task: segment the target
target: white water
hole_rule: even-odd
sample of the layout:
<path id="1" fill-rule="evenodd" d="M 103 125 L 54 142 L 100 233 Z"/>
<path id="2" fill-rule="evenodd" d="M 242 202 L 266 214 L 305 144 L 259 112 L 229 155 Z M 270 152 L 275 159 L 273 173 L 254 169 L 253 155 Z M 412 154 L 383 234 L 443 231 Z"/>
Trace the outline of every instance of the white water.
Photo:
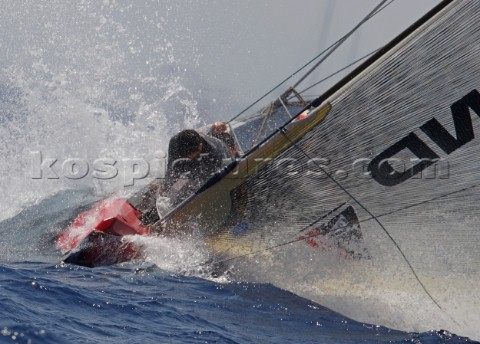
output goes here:
<path id="1" fill-rule="evenodd" d="M 0 87 L 6 102 L 0 105 L 4 116 L 0 120 L 0 155 L 4 163 L 0 166 L 2 195 L 0 220 L 9 217 L 23 208 L 65 188 L 76 189 L 93 186 L 97 192 L 103 194 L 118 190 L 130 183 L 133 159 L 142 159 L 151 165 L 150 179 L 158 175 L 159 164 L 171 133 L 183 127 L 191 127 L 200 123 L 196 101 L 179 76 L 180 65 L 172 42 L 177 39 L 164 29 L 166 15 L 145 7 L 140 9 L 107 1 L 77 2 L 52 1 L 48 3 L 26 3 L 12 2 L 8 13 L 0 13 L 3 28 L 9 28 L 2 43 L 2 62 L 0 73 Z M 94 160 L 99 159 L 116 159 L 117 177 L 108 180 L 92 178 Z M 84 178 L 70 179 L 77 173 L 69 174 L 68 165 L 62 170 L 62 164 L 68 159 L 82 159 L 82 164 L 90 169 Z M 51 169 L 40 163 L 49 158 L 58 159 Z M 135 22 L 125 18 L 133 18 L 137 13 Z"/>
<path id="2" fill-rule="evenodd" d="M 213 269 L 208 263 L 211 257 L 211 253 L 205 246 L 200 236 L 189 235 L 183 237 L 167 238 L 159 236 L 131 236 L 124 238 L 142 247 L 143 259 L 148 264 L 153 264 L 162 269 L 174 273 L 190 276 L 195 276 L 223 283 L 228 281 L 228 274 L 221 274 L 217 277 L 212 277 Z"/>

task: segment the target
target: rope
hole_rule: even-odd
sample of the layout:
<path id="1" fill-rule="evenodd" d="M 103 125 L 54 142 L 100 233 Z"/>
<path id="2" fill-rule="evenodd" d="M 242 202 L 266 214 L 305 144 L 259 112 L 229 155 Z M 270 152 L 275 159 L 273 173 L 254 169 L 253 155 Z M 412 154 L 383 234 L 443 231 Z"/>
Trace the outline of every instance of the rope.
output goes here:
<path id="1" fill-rule="evenodd" d="M 339 40 L 335 44 L 322 59 L 321 59 L 301 78 L 291 87 L 291 89 L 295 88 L 302 82 L 322 63 L 331 55 L 354 33 L 366 22 L 376 14 L 388 0 L 383 0 L 361 21 L 350 31 Z M 292 90 L 288 90 L 285 95 L 287 98 L 291 91 Z"/>
<path id="2" fill-rule="evenodd" d="M 250 109 L 282 85 L 300 72 L 331 49 L 336 49 L 339 42 L 345 42 L 345 37 L 351 35 L 353 30 L 332 44 L 310 60 L 294 72 L 285 78 L 280 82 L 251 104 L 244 109 L 239 113 L 229 120 L 233 121 Z M 382 5 L 388 0 L 383 0 L 378 6 L 361 21 L 361 25 L 362 25 L 369 20 L 382 11 L 388 6 L 396 0 L 391 0 L 386 5 Z M 356 30 L 361 26 L 357 25 L 355 29 Z M 296 83 L 298 86 L 299 82 Z"/>
<path id="3" fill-rule="evenodd" d="M 372 218 L 382 229 L 393 243 L 404 259 L 415 278 L 428 296 L 433 302 L 437 307 L 443 311 L 443 308 L 439 304 L 428 291 L 425 286 L 419 278 L 410 262 L 409 261 L 403 251 L 381 222 L 378 219 L 374 214 L 355 197 L 334 178 L 314 160 L 311 159 L 309 155 L 296 144 L 296 142 L 291 141 L 285 131 L 281 131 L 285 138 L 291 142 L 293 146 L 294 146 L 307 158 L 314 162 L 320 170 L 326 174 L 328 178 L 334 182 L 343 192 L 360 206 L 363 210 L 369 214 Z"/>
<path id="4" fill-rule="evenodd" d="M 426 294 L 431 300 L 440 310 L 445 311 L 430 293 L 419 277 L 403 251 L 398 244 L 385 227 L 380 221 L 379 217 L 388 215 L 416 206 L 423 204 L 457 193 L 464 191 L 472 188 L 467 188 L 448 193 L 432 199 L 421 202 L 415 205 L 410 205 L 403 208 L 392 211 L 376 216 L 364 205 L 324 169 L 301 148 L 293 141 L 288 136 L 285 130 L 281 130 L 282 135 L 308 159 L 316 164 L 318 168 L 344 192 L 348 197 L 359 205 L 370 217 L 362 221 L 374 220 L 377 223 L 394 245 L 403 258 L 412 274 Z M 213 262 L 209 262 L 209 264 L 219 264 L 228 262 L 254 254 L 267 251 L 301 241 L 305 239 L 296 238 L 291 240 L 256 251 L 254 251 L 222 260 Z M 303 228 L 300 232 L 304 231 L 328 216 L 346 203 L 334 209 Z M 313 235 L 310 237 L 315 237 L 319 235 Z M 347 228 L 345 226 L 340 228 Z M 203 264 L 198 265 L 202 266 Z"/>
<path id="5" fill-rule="evenodd" d="M 375 216 L 372 215 L 360 221 L 360 222 L 364 222 L 383 217 L 389 215 L 397 213 L 407 209 L 431 202 L 456 194 L 473 189 L 474 188 L 480 187 L 480 183 L 476 185 L 447 193 L 434 198 L 429 199 L 415 204 L 413 204 L 400 208 Z M 237 259 L 271 250 L 280 247 L 305 240 L 298 238 L 290 241 L 285 242 L 256 251 L 251 252 L 226 259 L 217 261 L 209 262 L 209 264 L 220 264 Z M 316 220 L 300 229 L 299 233 L 304 231 L 329 216 L 342 207 L 348 203 L 344 202 L 324 215 L 320 217 Z M 313 238 L 318 236 L 322 234 L 321 233 L 309 236 Z M 347 228 L 347 226 L 341 226 L 337 229 L 343 229 Z M 205 264 L 201 264 L 197 266 L 202 266 Z"/>
<path id="6" fill-rule="evenodd" d="M 299 92 L 301 94 L 324 82 L 329 79 L 347 69 L 361 61 L 367 58 L 376 53 L 379 49 L 376 50 L 371 52 L 356 60 L 344 67 L 331 74 L 315 83 Z M 295 96 L 291 96 L 288 100 L 292 99 Z"/>

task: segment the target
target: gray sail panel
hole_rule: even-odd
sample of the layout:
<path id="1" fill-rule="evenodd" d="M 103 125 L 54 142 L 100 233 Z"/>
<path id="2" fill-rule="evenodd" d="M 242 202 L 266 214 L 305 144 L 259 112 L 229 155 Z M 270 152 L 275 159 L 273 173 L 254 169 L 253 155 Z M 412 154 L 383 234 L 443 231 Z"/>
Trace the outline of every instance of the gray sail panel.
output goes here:
<path id="1" fill-rule="evenodd" d="M 352 80 L 328 98 L 332 108 L 326 119 L 239 187 L 232 194 L 232 207 L 237 210 L 229 221 L 232 246 L 241 238 L 248 238 L 259 252 L 242 266 L 240 274 L 250 269 L 264 281 L 269 281 L 364 321 L 375 321 L 370 315 L 378 311 L 391 313 L 381 319 L 383 324 L 404 329 L 425 330 L 440 326 L 475 338 L 476 325 L 480 320 L 480 283 L 480 234 L 475 206 L 479 200 L 480 170 L 478 160 L 480 128 L 480 46 L 480 1 L 454 1 Z M 341 296 L 354 299 L 358 307 L 338 306 Z M 411 310 L 428 309 L 423 315 Z M 281 168 L 290 161 L 293 169 Z M 331 281 L 341 284 L 332 288 Z M 269 253 L 260 253 L 263 247 Z"/>
<path id="2" fill-rule="evenodd" d="M 478 23 L 480 18 L 479 2 L 458 1 L 435 18 L 430 25 L 421 29 L 369 70 L 332 98 L 332 112 L 321 127 L 328 126 L 327 135 L 337 139 L 334 144 L 326 145 L 325 150 L 338 159 L 332 160 L 332 170 L 344 169 L 360 158 L 364 158 L 366 166 L 375 178 L 355 180 L 360 177 L 356 173 L 340 182 L 344 188 L 388 229 L 390 223 L 398 222 L 399 226 L 390 225 L 399 243 L 414 252 L 435 239 L 434 234 L 439 235 L 439 241 L 445 243 L 444 253 L 448 251 L 449 242 L 464 241 L 465 230 L 462 225 L 472 214 L 472 204 L 478 200 L 476 189 L 480 182 L 480 172 L 476 159 L 480 146 L 480 141 L 465 133 L 472 131 L 480 134 L 480 83 L 478 59 L 480 52 Z M 411 240 L 422 234 L 402 235 L 415 227 L 418 232 L 430 230 L 430 235 L 424 240 Z M 480 262 L 480 255 L 473 249 L 463 253 L 473 262 Z M 463 266 L 463 259 L 456 264 L 445 264 L 444 272 L 452 272 Z M 422 260 L 428 268 L 434 264 L 438 270 L 442 263 L 432 256 L 432 261 Z M 470 241 L 480 243 L 480 231 L 473 231 L 470 235 Z M 436 131 L 428 132 L 425 128 L 434 118 L 437 122 Z M 382 171 L 382 159 L 384 165 L 393 167 Z M 468 137 L 462 141 L 462 135 Z"/>

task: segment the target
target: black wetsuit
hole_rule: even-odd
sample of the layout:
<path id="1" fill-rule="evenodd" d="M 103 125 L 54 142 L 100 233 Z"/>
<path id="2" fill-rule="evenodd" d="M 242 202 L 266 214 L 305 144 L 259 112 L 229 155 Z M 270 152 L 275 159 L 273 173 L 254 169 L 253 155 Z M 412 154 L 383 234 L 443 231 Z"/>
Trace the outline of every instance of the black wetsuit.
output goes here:
<path id="1" fill-rule="evenodd" d="M 201 156 L 194 160 L 180 157 L 178 153 L 177 136 L 172 137 L 169 144 L 167 174 L 166 178 L 167 184 L 170 189 L 170 196 L 172 204 L 177 204 L 196 190 L 216 172 L 232 161 L 231 157 L 225 144 L 219 139 L 199 133 L 201 137 L 202 149 Z"/>

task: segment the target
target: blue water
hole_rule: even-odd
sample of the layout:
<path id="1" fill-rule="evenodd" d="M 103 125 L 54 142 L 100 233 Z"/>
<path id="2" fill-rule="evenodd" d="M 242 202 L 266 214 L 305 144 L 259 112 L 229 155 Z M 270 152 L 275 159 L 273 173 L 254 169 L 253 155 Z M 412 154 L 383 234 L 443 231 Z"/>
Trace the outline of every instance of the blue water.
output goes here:
<path id="1" fill-rule="evenodd" d="M 55 236 L 80 209 L 95 198 L 87 192 L 63 192 L 27 208 L 14 217 L 0 223 L 0 249 L 0 342 L 11 343 L 266 343 L 375 343 L 379 342 L 394 343 L 463 343 L 469 341 L 443 330 L 423 333 L 409 333 L 354 321 L 319 305 L 271 285 L 204 279 L 197 276 L 187 276 L 162 270 L 153 264 L 139 261 L 116 266 L 91 269 L 60 263 L 60 254 L 52 243 Z"/>

